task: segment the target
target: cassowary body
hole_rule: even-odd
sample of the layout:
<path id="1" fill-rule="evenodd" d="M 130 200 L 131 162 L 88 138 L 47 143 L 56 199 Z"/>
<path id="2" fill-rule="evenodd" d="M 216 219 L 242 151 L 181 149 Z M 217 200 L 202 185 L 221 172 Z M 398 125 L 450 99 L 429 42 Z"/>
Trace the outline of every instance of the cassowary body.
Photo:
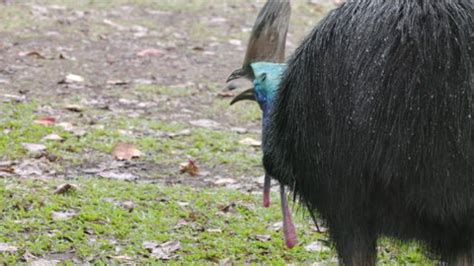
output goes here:
<path id="1" fill-rule="evenodd" d="M 304 41 L 289 61 L 275 99 L 268 102 L 270 113 L 264 129 L 264 163 L 267 173 L 292 189 L 311 212 L 318 212 L 326 222 L 342 263 L 349 265 L 371 265 L 375 263 L 377 238 L 383 235 L 405 240 L 417 240 L 423 242 L 444 260 L 461 265 L 474 265 L 474 141 L 473 32 L 474 3 L 469 0 L 354 0 L 331 12 Z"/>

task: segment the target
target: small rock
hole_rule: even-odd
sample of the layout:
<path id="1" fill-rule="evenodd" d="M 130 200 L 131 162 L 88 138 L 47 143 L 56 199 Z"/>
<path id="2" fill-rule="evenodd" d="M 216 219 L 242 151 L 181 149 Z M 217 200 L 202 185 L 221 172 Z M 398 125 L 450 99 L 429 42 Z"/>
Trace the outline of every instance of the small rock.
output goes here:
<path id="1" fill-rule="evenodd" d="M 117 172 L 107 171 L 108 172 L 103 172 L 98 174 L 100 177 L 112 179 L 123 180 L 131 181 L 139 179 L 139 177 L 134 175 L 130 173 L 121 173 Z"/>
<path id="2" fill-rule="evenodd" d="M 255 239 L 263 242 L 266 242 L 271 240 L 271 236 L 269 235 L 255 235 Z"/>
<path id="3" fill-rule="evenodd" d="M 59 84 L 65 84 L 78 83 L 82 83 L 86 80 L 81 76 L 73 74 L 68 74 L 64 79 L 59 82 Z"/>
<path id="4" fill-rule="evenodd" d="M 79 105 L 72 104 L 70 105 L 65 106 L 65 109 L 72 112 L 79 112 L 79 113 L 83 111 L 83 107 Z"/>
<path id="5" fill-rule="evenodd" d="M 60 136 L 56 134 L 51 134 L 46 136 L 42 139 L 45 140 L 58 141 L 62 141 L 65 139 Z"/>
<path id="6" fill-rule="evenodd" d="M 323 244 L 323 243 L 319 241 L 314 241 L 316 242 L 313 242 L 304 247 L 306 251 L 313 252 L 326 252 L 330 251 L 330 248 L 329 248 Z"/>
<path id="7" fill-rule="evenodd" d="M 283 226 L 283 222 L 279 221 L 281 222 L 277 222 L 271 225 L 270 228 L 274 231 L 280 231 Z"/>
<path id="8" fill-rule="evenodd" d="M 41 152 L 46 150 L 47 149 L 46 146 L 45 146 L 41 144 L 27 143 L 23 143 L 22 145 L 28 152 L 33 153 Z"/>
<path id="9" fill-rule="evenodd" d="M 76 216 L 77 214 L 77 213 L 73 211 L 61 212 L 54 212 L 53 210 L 52 215 L 52 219 L 55 220 L 67 220 L 72 218 Z"/>
<path id="10" fill-rule="evenodd" d="M 237 181 L 235 179 L 229 178 L 221 178 L 217 180 L 213 183 L 216 185 L 220 185 L 235 184 Z"/>
<path id="11" fill-rule="evenodd" d="M 184 207 L 189 205 L 189 202 L 183 202 L 179 201 L 177 202 L 176 202 L 179 206 Z"/>
<path id="12" fill-rule="evenodd" d="M 125 201 L 121 203 L 121 206 L 127 210 L 129 211 L 127 212 L 131 212 L 133 211 L 135 206 L 134 202 L 130 201 Z"/>
<path id="13" fill-rule="evenodd" d="M 129 83 L 130 83 L 130 81 L 124 80 L 108 80 L 107 83 L 107 85 L 125 85 Z"/>
<path id="14" fill-rule="evenodd" d="M 231 131 L 235 132 L 239 134 L 244 134 L 248 133 L 248 129 L 244 128 L 234 127 L 230 129 L 232 130 Z"/>
<path id="15" fill-rule="evenodd" d="M 230 41 L 229 39 L 229 43 L 232 45 L 237 46 L 242 46 L 242 42 L 240 40 L 232 39 Z"/>
<path id="16" fill-rule="evenodd" d="M 19 249 L 15 246 L 13 246 L 7 243 L 0 243 L 0 253 L 6 252 L 10 253 L 11 252 L 15 252 Z"/>
<path id="17" fill-rule="evenodd" d="M 245 138 L 238 142 L 241 144 L 250 146 L 255 147 L 260 147 L 262 143 L 261 142 L 261 141 L 256 140 L 252 138 Z"/>
<path id="18" fill-rule="evenodd" d="M 59 264 L 61 262 L 57 260 L 56 260 L 36 259 L 38 260 L 31 261 L 28 265 L 31 266 L 54 266 Z"/>

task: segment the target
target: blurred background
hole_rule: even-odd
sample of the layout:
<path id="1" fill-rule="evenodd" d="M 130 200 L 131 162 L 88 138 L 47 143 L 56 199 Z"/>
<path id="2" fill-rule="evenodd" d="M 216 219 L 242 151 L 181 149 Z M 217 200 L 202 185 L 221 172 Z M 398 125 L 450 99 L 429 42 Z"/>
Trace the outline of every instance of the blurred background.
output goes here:
<path id="1" fill-rule="evenodd" d="M 202 169 L 210 172 L 208 176 L 213 181 L 216 175 L 227 178 L 251 178 L 261 175 L 259 148 L 248 147 L 259 143 L 260 111 L 255 103 L 251 103 L 230 107 L 229 103 L 233 93 L 224 90 L 226 77 L 242 64 L 248 37 L 257 14 L 265 1 L 151 0 L 119 0 L 115 1 L 89 0 L 78 1 L 66 0 L 13 1 L 7 0 L 0 5 L 0 99 L 5 103 L 20 102 L 25 109 L 31 109 L 37 120 L 52 118 L 51 123 L 60 126 L 76 138 L 69 148 L 67 139 L 50 151 L 62 159 L 60 165 L 68 168 L 68 172 L 59 171 L 51 176 L 84 174 L 84 169 L 95 167 L 103 161 L 108 162 L 114 143 L 120 141 L 136 143 L 145 155 L 133 171 L 137 178 L 166 179 L 174 183 L 182 178 L 173 175 L 180 162 L 189 158 L 198 160 Z M 335 5 L 330 1 L 302 1 L 293 1 L 293 12 L 289 31 L 287 55 L 291 52 L 324 14 Z M 25 151 L 21 143 L 0 145 L 0 158 L 5 160 L 19 157 Z M 247 146 L 237 142 L 245 138 L 252 139 Z M 183 182 L 203 182 L 192 178 L 183 177 Z M 179 134 L 179 141 L 170 138 L 170 134 Z M 171 142 L 164 147 L 158 140 Z M 9 110 L 2 110 L 2 120 Z M 194 135 L 191 129 L 196 129 L 198 134 Z"/>

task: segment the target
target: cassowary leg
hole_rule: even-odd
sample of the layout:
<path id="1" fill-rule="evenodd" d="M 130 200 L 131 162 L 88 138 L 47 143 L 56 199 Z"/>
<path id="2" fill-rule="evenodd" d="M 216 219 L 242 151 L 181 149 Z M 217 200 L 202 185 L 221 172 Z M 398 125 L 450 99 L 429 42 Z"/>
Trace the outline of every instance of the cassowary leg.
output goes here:
<path id="1" fill-rule="evenodd" d="M 264 181 L 264 188 L 263 201 L 263 205 L 266 209 L 267 208 L 270 206 L 270 192 L 271 182 L 271 178 L 269 175 L 265 174 Z"/>
<path id="2" fill-rule="evenodd" d="M 291 248 L 295 246 L 297 242 L 297 237 L 295 227 L 292 221 L 292 217 L 288 204 L 287 196 L 285 191 L 285 187 L 282 185 L 280 185 L 280 192 L 282 209 L 283 217 L 283 227 L 286 246 L 289 248 Z"/>
<path id="3" fill-rule="evenodd" d="M 339 257 L 339 261 L 341 265 L 354 266 L 372 266 L 376 264 L 376 255 L 377 257 L 376 246 L 377 239 L 376 235 L 371 234 L 366 230 L 361 229 L 347 223 L 351 223 L 350 219 L 349 219 L 339 224 L 343 226 L 332 226 L 329 223 L 329 228 L 331 228 L 331 235 L 335 242 Z"/>

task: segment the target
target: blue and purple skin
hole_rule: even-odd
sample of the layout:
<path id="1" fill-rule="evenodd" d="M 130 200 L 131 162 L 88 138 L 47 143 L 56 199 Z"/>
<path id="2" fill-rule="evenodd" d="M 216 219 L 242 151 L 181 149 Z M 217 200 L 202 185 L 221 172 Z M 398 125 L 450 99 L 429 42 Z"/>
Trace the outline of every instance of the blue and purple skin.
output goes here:
<path id="1" fill-rule="evenodd" d="M 242 100 L 256 100 L 262 111 L 262 138 L 265 139 L 265 131 L 273 103 L 274 98 L 279 87 L 282 75 L 286 68 L 286 64 L 263 62 L 255 62 L 250 65 L 253 72 L 254 79 L 253 82 L 254 87 L 244 91 L 233 99 L 232 104 Z M 283 219 L 283 227 L 286 246 L 290 248 L 294 247 L 297 242 L 297 237 L 295 227 L 292 221 L 291 214 L 288 204 L 287 196 L 283 185 L 280 185 L 280 191 Z M 263 206 L 267 208 L 270 204 L 270 195 L 271 177 L 265 173 L 264 186 Z M 265 150 L 264 144 L 261 149 Z"/>

